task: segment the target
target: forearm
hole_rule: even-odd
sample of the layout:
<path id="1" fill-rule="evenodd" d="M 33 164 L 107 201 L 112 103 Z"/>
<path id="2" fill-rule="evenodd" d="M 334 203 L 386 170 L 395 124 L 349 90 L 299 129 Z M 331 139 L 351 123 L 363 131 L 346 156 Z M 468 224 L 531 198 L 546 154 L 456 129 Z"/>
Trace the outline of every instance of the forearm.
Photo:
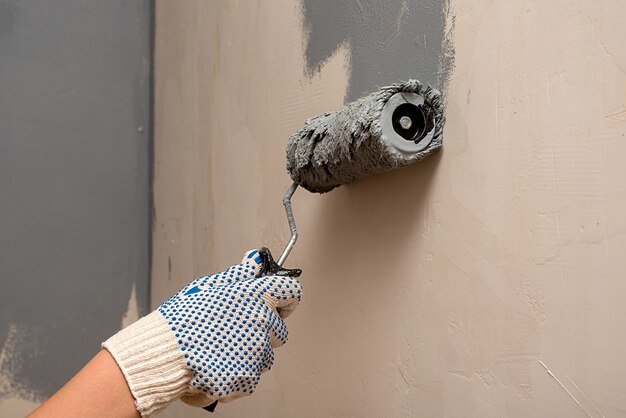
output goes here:
<path id="1" fill-rule="evenodd" d="M 79 417 L 84 418 L 139 418 L 140 416 L 135 407 L 135 402 L 123 375 L 117 364 L 108 352 L 103 349 L 76 375 L 63 387 L 29 416 L 29 418 L 54 418 L 58 417 L 69 418 Z"/>
<path id="2" fill-rule="evenodd" d="M 114 335 L 103 343 L 104 350 L 94 357 L 70 382 L 32 414 L 32 418 L 51 417 L 95 417 L 126 418 L 151 417 L 178 399 L 197 407 L 205 407 L 217 402 L 227 402 L 253 393 L 262 373 L 270 369 L 274 359 L 274 349 L 287 341 L 287 330 L 283 320 L 293 311 L 300 301 L 301 287 L 297 278 L 301 272 L 297 269 L 289 270 L 278 266 L 267 249 L 248 251 L 241 262 L 220 273 L 197 278 L 154 311 Z"/>

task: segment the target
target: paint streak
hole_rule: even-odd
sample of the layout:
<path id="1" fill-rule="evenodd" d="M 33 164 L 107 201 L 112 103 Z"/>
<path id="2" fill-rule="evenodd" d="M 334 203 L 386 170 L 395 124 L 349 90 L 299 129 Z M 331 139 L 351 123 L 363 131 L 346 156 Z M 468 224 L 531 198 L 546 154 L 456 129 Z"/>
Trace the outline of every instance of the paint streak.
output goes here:
<path id="1" fill-rule="evenodd" d="M 138 303 L 137 292 L 137 286 L 135 282 L 133 282 L 131 292 L 128 303 L 128 306 L 126 311 L 122 317 L 120 329 L 122 329 L 130 325 L 139 319 L 141 310 Z"/>
<path id="2" fill-rule="evenodd" d="M 597 408 L 597 407 L 591 400 L 578 386 L 575 382 L 566 375 L 567 380 L 573 385 L 576 389 L 587 401 L 598 414 L 603 418 L 606 416 Z"/>
<path id="3" fill-rule="evenodd" d="M 306 49 L 306 63 L 309 74 L 317 72 L 339 46 L 346 42 L 350 44 L 350 82 L 347 100 L 351 101 L 381 86 L 413 77 L 444 91 L 453 66 L 454 56 L 452 45 L 452 27 L 448 21 L 449 5 L 448 0 L 391 0 L 387 1 L 365 0 L 352 2 L 329 0 L 303 0 L 303 10 L 308 37 Z"/>
<path id="4" fill-rule="evenodd" d="M 569 396 L 575 403 L 577 405 L 583 410 L 588 417 L 592 417 L 592 416 L 582 405 L 576 398 L 563 384 L 546 365 L 543 361 L 539 360 L 539 362 L 544 369 L 545 369 L 549 376 L 553 378 L 558 384 Z"/>
<path id="5" fill-rule="evenodd" d="M 41 351 L 42 344 L 36 345 L 32 345 L 33 340 L 39 341 L 44 331 L 43 330 L 24 325 L 19 325 L 10 321 L 6 334 L 4 342 L 0 351 L 0 399 L 17 398 L 32 401 L 36 401 L 41 399 L 41 394 L 37 389 L 33 389 L 29 383 L 24 381 L 21 377 L 22 372 L 32 358 L 42 354 Z"/>

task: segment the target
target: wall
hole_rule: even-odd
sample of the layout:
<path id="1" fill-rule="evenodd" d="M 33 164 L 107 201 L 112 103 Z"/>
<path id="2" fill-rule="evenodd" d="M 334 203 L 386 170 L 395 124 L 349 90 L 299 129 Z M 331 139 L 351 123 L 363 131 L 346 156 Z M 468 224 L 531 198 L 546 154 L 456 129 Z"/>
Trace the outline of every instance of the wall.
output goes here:
<path id="1" fill-rule="evenodd" d="M 618 1 L 571 0 L 512 2 L 501 0 L 453 0 L 447 2 L 391 2 L 358 0 L 353 3 L 283 0 L 270 2 L 157 2 L 156 64 L 155 217 L 152 297 L 155 306 L 192 278 L 232 265 L 247 248 L 264 245 L 279 253 L 289 236 L 280 198 L 290 183 L 284 168 L 285 140 L 306 118 L 332 109 L 379 85 L 414 76 L 435 83 L 447 91 L 447 121 L 443 152 L 409 168 L 360 181 L 320 196 L 298 191 L 293 200 L 301 238 L 287 264 L 303 268 L 304 298 L 299 310 L 288 320 L 290 339 L 253 397 L 217 407 L 219 416 L 300 417 L 535 416 L 618 416 L 626 414 L 625 310 L 626 186 L 626 48 L 621 41 L 626 33 L 621 21 L 626 5 Z M 206 416 L 181 404 L 163 416 Z"/>
<path id="2" fill-rule="evenodd" d="M 0 416 L 22 416 L 61 386 L 99 350 L 102 341 L 146 310 L 148 304 L 150 164 L 151 5 L 149 1 L 1 1 L 0 8 Z"/>

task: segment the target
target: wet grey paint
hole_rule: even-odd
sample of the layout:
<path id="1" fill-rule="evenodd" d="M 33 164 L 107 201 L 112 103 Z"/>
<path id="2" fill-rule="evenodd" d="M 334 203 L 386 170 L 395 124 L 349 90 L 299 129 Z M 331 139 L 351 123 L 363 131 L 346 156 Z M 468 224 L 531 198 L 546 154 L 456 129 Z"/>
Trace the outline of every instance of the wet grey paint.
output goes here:
<path id="1" fill-rule="evenodd" d="M 15 396 L 39 400 L 49 395 L 69 379 L 100 348 L 100 342 L 118 330 L 128 306 L 132 285 L 136 284 L 140 314 L 146 311 L 148 300 L 149 241 L 151 3 L 147 0 L 18 1 L 0 0 L 0 347 L 5 349 L 0 371 L 0 399 Z M 19 345 L 7 343 L 10 327 L 16 331 Z"/>
<path id="2" fill-rule="evenodd" d="M 351 101 L 384 85 L 415 78 L 426 84 L 444 89 L 452 66 L 453 56 L 445 31 L 447 0 L 359 0 L 347 1 L 325 0 L 302 0 L 305 23 L 309 36 L 306 51 L 307 68 L 311 72 L 317 71 L 342 43 L 348 42 L 351 49 L 350 65 L 351 75 L 347 100 Z"/>

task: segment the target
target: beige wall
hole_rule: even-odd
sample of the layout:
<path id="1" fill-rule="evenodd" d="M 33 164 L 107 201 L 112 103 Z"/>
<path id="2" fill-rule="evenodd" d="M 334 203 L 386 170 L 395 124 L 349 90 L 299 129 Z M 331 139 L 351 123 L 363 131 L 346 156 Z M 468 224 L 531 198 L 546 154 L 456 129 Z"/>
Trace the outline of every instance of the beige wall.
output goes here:
<path id="1" fill-rule="evenodd" d="M 371 178 L 321 196 L 299 191 L 293 201 L 301 238 L 287 264 L 303 268 L 304 301 L 289 321 L 290 343 L 277 351 L 277 361 L 253 397 L 218 407 L 217 417 L 355 417 L 624 416 L 626 412 L 626 140 L 626 27 L 626 4 L 618 0 L 556 0 L 547 2 L 494 0 L 453 0 L 455 67 L 449 86 L 444 152 L 405 170 Z M 247 248 L 265 245 L 278 254 L 289 235 L 280 199 L 290 182 L 284 168 L 285 140 L 308 117 L 341 106 L 349 80 L 348 44 L 344 44 L 313 79 L 305 76 L 303 54 L 306 37 L 298 1 L 162 1 L 157 1 L 155 219 L 152 296 L 155 306 L 191 279 L 233 264 Z M 208 415 L 179 404 L 163 414 L 168 417 Z"/>

